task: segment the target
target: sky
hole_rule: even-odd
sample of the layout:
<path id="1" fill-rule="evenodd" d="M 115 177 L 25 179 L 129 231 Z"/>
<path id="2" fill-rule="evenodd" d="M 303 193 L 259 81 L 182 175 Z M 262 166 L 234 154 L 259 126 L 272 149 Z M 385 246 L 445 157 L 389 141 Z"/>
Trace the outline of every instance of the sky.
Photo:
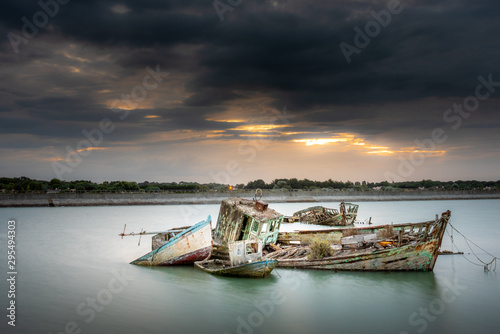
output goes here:
<path id="1" fill-rule="evenodd" d="M 500 180 L 500 99 L 500 2 L 496 0 L 472 1 L 446 0 L 252 1 L 248 0 L 136 1 L 4 0 L 0 16 L 0 176 L 25 176 L 38 179 L 91 180 L 97 182 L 116 180 L 173 182 L 186 181 L 238 184 L 261 178 L 268 182 L 280 178 L 351 181 L 460 180 Z"/>

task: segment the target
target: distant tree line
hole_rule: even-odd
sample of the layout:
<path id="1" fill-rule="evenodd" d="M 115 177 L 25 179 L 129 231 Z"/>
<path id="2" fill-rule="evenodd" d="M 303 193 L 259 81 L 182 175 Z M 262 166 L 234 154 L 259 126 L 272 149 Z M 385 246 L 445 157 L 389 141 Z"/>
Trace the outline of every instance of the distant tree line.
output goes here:
<path id="1" fill-rule="evenodd" d="M 294 178 L 290 179 L 276 179 L 268 183 L 261 179 L 249 182 L 243 187 L 246 189 L 254 189 L 258 188 L 263 189 L 301 189 L 305 190 L 322 189 L 333 189 L 344 190 L 348 189 L 361 191 L 366 190 L 399 190 L 433 189 L 456 190 L 482 190 L 487 189 L 496 190 L 500 190 L 500 181 L 464 181 L 460 180 L 456 181 L 434 181 L 429 179 L 420 181 L 410 181 L 389 183 L 388 181 L 374 182 L 370 182 L 364 181 L 360 182 L 342 181 L 335 181 L 331 179 L 324 181 L 315 181 L 307 179 L 300 180 Z"/>
<path id="2" fill-rule="evenodd" d="M 151 182 L 145 181 L 140 183 L 124 181 L 106 181 L 98 184 L 88 180 L 65 181 L 55 178 L 49 181 L 37 180 L 23 176 L 11 178 L 5 177 L 0 177 L 0 191 L 5 193 L 60 192 L 76 192 L 80 193 L 87 192 L 93 193 L 110 192 L 207 192 L 212 191 L 225 192 L 233 190 L 253 190 L 258 188 L 262 189 L 285 190 L 317 190 L 321 189 L 366 191 L 381 190 L 426 190 L 430 189 L 447 190 L 500 190 L 500 181 L 441 181 L 428 180 L 399 182 L 390 183 L 386 181 L 378 182 L 367 182 L 335 181 L 331 179 L 324 181 L 317 181 L 306 179 L 276 179 L 268 183 L 261 179 L 251 181 L 246 184 L 238 184 L 233 186 L 215 183 L 202 184 L 195 182 Z"/>
<path id="3" fill-rule="evenodd" d="M 216 190 L 227 190 L 227 185 L 213 183 L 207 184 L 201 184 L 194 182 L 172 182 L 168 183 L 158 182 L 151 182 L 145 181 L 141 183 L 124 181 L 106 181 L 101 183 L 97 183 L 87 180 L 66 181 L 55 178 L 49 181 L 31 179 L 26 176 L 12 178 L 0 177 L 0 190 L 6 193 L 28 193 L 37 192 L 41 193 L 48 192 L 76 192 L 80 193 L 87 192 L 95 193 L 106 192 L 194 192 Z"/>

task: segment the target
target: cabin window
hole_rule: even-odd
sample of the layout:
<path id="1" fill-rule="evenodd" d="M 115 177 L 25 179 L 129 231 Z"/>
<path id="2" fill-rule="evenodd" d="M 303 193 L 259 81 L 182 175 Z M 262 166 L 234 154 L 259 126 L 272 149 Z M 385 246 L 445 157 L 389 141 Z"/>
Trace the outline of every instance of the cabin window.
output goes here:
<path id="1" fill-rule="evenodd" d="M 263 235 L 267 233 L 268 224 L 267 222 L 262 224 L 261 233 L 259 234 Z"/>
<path id="2" fill-rule="evenodd" d="M 246 254 L 253 254 L 258 252 L 258 243 L 250 243 L 246 244 Z"/>
<path id="3" fill-rule="evenodd" d="M 245 232 L 249 229 L 248 226 L 251 222 L 251 218 L 245 215 L 243 221 L 242 226 L 239 237 L 237 240 L 243 240 Z"/>
<path id="4" fill-rule="evenodd" d="M 259 229 L 259 223 L 258 221 L 254 221 L 254 223 L 252 229 L 253 232 L 258 233 Z"/>

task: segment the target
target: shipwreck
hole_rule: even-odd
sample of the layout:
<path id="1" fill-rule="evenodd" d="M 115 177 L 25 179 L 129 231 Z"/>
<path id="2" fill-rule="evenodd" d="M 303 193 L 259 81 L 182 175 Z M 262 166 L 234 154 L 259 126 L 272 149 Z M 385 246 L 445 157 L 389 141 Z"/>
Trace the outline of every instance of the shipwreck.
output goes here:
<path id="1" fill-rule="evenodd" d="M 223 276 L 257 278 L 266 278 L 276 266 L 278 261 L 274 259 L 262 259 L 262 241 L 258 239 L 255 240 L 245 240 L 230 242 L 228 243 L 230 260 L 212 259 L 207 259 L 203 261 L 194 262 L 195 267 L 214 275 Z"/>
<path id="2" fill-rule="evenodd" d="M 147 266 L 164 266 L 192 264 L 196 261 L 200 261 L 209 258 L 212 252 L 212 239 L 211 218 L 209 215 L 206 220 L 200 222 L 192 226 L 182 227 L 160 232 L 150 232 L 142 231 L 139 233 L 119 234 L 121 237 L 130 236 L 153 234 L 152 241 L 152 251 L 131 262 L 131 264 Z"/>
<path id="3" fill-rule="evenodd" d="M 352 227 L 359 206 L 351 203 L 342 203 L 339 210 L 314 207 L 297 212 L 304 221 L 311 217 L 311 223 L 318 223 L 317 217 L 322 213 L 331 218 L 320 221 L 342 227 L 318 230 L 279 232 L 284 219 L 282 214 L 268 207 L 268 203 L 255 199 L 230 198 L 222 201 L 215 229 L 211 230 L 211 217 L 190 227 L 183 227 L 161 232 L 121 233 L 120 236 L 155 234 L 152 239 L 152 251 L 130 263 L 134 264 L 152 266 L 158 265 L 163 266 L 194 263 L 195 267 L 215 275 L 243 277 L 267 277 L 275 267 L 310 269 L 361 271 L 433 271 L 446 228 L 452 213 L 447 211 L 431 220 L 422 222 L 384 225 L 369 227 Z"/>
<path id="4" fill-rule="evenodd" d="M 263 258 L 278 259 L 277 267 L 310 269 L 364 271 L 432 271 L 436 262 L 446 227 L 451 216 L 451 212 L 447 211 L 433 220 L 417 223 L 383 225 L 374 227 L 350 228 L 344 228 L 310 231 L 300 231 L 284 233 L 280 233 L 277 241 L 279 246 L 270 247 L 270 252 Z M 323 248 L 323 253 L 318 255 L 314 250 L 318 248 Z"/>
<path id="5" fill-rule="evenodd" d="M 351 203 L 347 203 L 341 202 L 339 209 L 328 208 L 321 206 L 314 206 L 296 212 L 291 216 L 284 217 L 284 223 L 290 223 L 299 222 L 309 224 L 332 226 L 346 226 L 353 225 L 356 219 L 359 205 Z"/>
<path id="6" fill-rule="evenodd" d="M 236 241 L 256 239 L 261 240 L 263 247 L 277 242 L 280 227 L 283 220 L 283 215 L 272 209 L 268 208 L 268 204 L 259 200 L 251 200 L 239 198 L 230 198 L 222 201 L 216 227 L 213 233 L 213 241 L 214 245 L 213 252 L 213 257 L 229 260 L 229 251 L 228 244 Z"/>

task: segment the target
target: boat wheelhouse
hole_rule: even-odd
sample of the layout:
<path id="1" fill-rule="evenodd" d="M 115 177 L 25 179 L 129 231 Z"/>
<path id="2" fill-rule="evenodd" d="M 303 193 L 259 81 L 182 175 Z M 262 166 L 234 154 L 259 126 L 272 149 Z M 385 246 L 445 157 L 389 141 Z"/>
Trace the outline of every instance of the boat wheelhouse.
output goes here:
<path id="1" fill-rule="evenodd" d="M 236 198 L 231 198 L 222 201 L 220 208 L 217 225 L 213 234 L 214 244 L 227 247 L 228 243 L 242 240 L 261 239 L 263 246 L 276 242 L 278 237 L 280 227 L 283 220 L 283 215 L 272 209 L 268 208 L 268 204 L 261 201 Z"/>

